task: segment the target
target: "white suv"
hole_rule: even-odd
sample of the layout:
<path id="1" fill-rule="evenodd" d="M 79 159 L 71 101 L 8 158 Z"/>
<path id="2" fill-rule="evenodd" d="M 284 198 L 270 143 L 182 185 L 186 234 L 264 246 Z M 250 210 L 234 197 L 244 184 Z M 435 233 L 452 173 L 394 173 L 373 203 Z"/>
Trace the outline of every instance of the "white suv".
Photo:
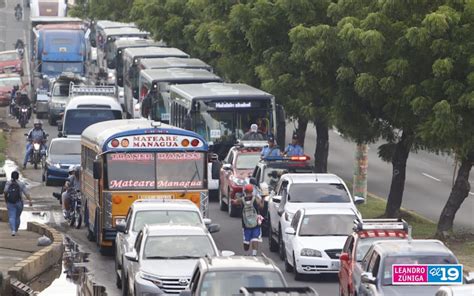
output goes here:
<path id="1" fill-rule="evenodd" d="M 207 256 L 218 256 L 220 254 L 214 241 L 208 230 L 202 226 L 168 225 L 146 225 L 143 229 L 137 236 L 133 250 L 124 254 L 127 262 L 124 266 L 127 270 L 127 277 L 123 279 L 123 291 L 127 293 L 126 295 L 160 295 L 177 294 L 184 290 L 189 284 L 195 266 L 199 258 Z"/>
<path id="2" fill-rule="evenodd" d="M 270 193 L 268 209 L 269 213 L 268 218 L 270 221 L 269 242 L 271 251 L 275 251 L 280 250 L 280 255 L 281 259 L 285 259 L 284 245 L 286 241 L 285 229 L 289 226 L 294 214 L 301 208 L 309 208 L 313 207 L 322 208 L 346 208 L 353 209 L 359 217 L 361 216 L 355 205 L 364 201 L 361 197 L 352 198 L 346 185 L 342 179 L 333 174 L 286 174 L 281 177 L 278 183 L 275 190 Z"/>
<path id="3" fill-rule="evenodd" d="M 169 224 L 204 225 L 210 228 L 210 231 L 214 232 L 218 230 L 219 226 L 211 223 L 211 219 L 203 219 L 199 209 L 194 203 L 189 200 L 181 199 L 143 199 L 141 200 L 136 200 L 130 207 L 127 215 L 125 221 L 116 225 L 117 233 L 115 241 L 115 260 L 116 282 L 117 287 L 121 288 L 122 284 L 122 278 L 126 277 L 126 271 L 123 267 L 123 255 L 127 252 L 131 251 L 137 235 L 142 229 L 145 224 Z"/>

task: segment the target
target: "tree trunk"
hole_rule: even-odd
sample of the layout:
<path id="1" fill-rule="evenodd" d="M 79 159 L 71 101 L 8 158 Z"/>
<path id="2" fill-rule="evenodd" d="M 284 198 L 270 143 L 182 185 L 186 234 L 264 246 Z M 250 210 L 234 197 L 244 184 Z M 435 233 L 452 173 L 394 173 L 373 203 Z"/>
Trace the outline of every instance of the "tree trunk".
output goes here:
<path id="1" fill-rule="evenodd" d="M 315 173 L 327 173 L 328 154 L 329 148 L 329 128 L 327 122 L 324 120 L 316 118 L 315 123 L 317 136 L 316 139 L 316 147 L 314 157 L 315 165 L 314 169 Z"/>
<path id="2" fill-rule="evenodd" d="M 299 118 L 298 121 L 298 126 L 296 132 L 296 136 L 297 134 L 299 144 L 304 148 L 305 137 L 308 124 L 308 120 L 306 119 Z"/>
<path id="3" fill-rule="evenodd" d="M 452 230 L 455 217 L 458 210 L 464 201 L 468 196 L 470 190 L 470 186 L 469 179 L 470 171 L 474 162 L 474 152 L 471 152 L 468 156 L 461 161 L 461 165 L 459 168 L 457 176 L 451 192 L 447 201 L 441 213 L 438 223 L 436 236 L 441 237 L 447 236 L 446 233 Z"/>
<path id="4" fill-rule="evenodd" d="M 399 217 L 399 213 L 402 201 L 404 189 L 406 174 L 406 165 L 410 150 L 412 145 L 412 141 L 409 133 L 404 131 L 400 140 L 395 146 L 395 150 L 392 156 L 392 179 L 388 198 L 385 213 L 384 215 L 387 217 Z"/>

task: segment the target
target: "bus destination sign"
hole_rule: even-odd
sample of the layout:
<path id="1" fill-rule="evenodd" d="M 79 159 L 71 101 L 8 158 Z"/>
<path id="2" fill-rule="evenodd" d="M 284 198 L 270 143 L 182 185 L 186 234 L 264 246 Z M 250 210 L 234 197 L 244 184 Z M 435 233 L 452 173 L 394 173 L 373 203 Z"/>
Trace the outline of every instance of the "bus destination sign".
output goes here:
<path id="1" fill-rule="evenodd" d="M 107 145 L 108 148 L 148 149 L 171 148 L 199 148 L 203 147 L 204 143 L 199 139 L 193 137 L 176 135 L 136 135 L 134 136 L 119 137 L 109 141 Z"/>

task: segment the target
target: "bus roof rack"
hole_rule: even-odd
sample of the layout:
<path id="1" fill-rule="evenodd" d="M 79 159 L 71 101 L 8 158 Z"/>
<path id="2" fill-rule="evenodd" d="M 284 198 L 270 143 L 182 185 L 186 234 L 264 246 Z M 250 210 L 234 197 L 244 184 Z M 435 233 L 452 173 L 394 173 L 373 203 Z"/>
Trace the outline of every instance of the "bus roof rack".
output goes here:
<path id="1" fill-rule="evenodd" d="M 396 218 L 392 219 L 388 218 L 381 219 L 364 219 L 360 220 L 358 219 L 354 220 L 354 224 L 353 231 L 370 230 L 401 230 L 408 231 L 408 223 L 404 219 L 400 218 Z"/>
<path id="2" fill-rule="evenodd" d="M 116 95 L 116 88 L 113 86 L 91 86 L 75 85 L 74 82 L 71 82 L 69 91 L 69 95 L 70 97 L 82 95 L 87 95 L 108 96 L 115 97 Z"/>

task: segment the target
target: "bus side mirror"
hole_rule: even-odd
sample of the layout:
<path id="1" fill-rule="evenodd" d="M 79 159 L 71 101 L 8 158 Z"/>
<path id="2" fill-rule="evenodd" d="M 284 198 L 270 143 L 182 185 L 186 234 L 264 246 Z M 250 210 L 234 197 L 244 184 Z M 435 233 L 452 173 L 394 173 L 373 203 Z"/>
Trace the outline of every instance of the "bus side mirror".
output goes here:
<path id="1" fill-rule="evenodd" d="M 102 173 L 101 166 L 101 162 L 98 160 L 94 160 L 93 165 L 93 176 L 96 180 L 101 178 L 101 171 Z"/>

